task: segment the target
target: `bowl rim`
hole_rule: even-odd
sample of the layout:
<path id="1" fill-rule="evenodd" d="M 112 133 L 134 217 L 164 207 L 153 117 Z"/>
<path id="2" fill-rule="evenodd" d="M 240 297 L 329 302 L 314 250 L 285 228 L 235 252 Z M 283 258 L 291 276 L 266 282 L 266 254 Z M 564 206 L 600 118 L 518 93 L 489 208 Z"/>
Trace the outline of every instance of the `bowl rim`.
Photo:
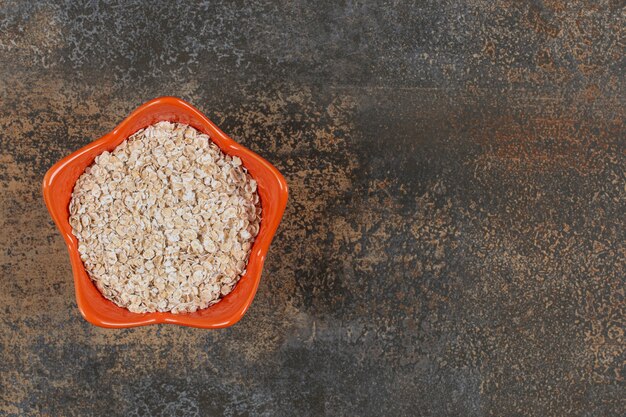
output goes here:
<path id="1" fill-rule="evenodd" d="M 236 142 L 220 129 L 198 109 L 181 99 L 170 96 L 162 96 L 149 101 L 138 107 L 132 112 L 111 131 L 58 161 L 45 174 L 42 186 L 43 197 L 48 210 L 68 249 L 71 263 L 78 309 L 87 321 L 97 326 L 111 328 L 124 328 L 155 324 L 173 324 L 210 329 L 229 327 L 236 323 L 243 317 L 253 301 L 261 278 L 263 266 L 269 247 L 284 213 L 288 197 L 288 186 L 282 174 L 269 162 L 254 152 Z M 194 313 L 173 314 L 169 312 L 159 313 L 128 313 L 133 318 L 113 319 L 95 308 L 89 300 L 85 291 L 87 285 L 95 286 L 85 271 L 78 250 L 76 237 L 71 233 L 68 207 L 63 213 L 54 202 L 54 195 L 59 185 L 54 178 L 64 170 L 81 163 L 76 160 L 106 145 L 125 140 L 128 136 L 121 133 L 137 121 L 140 116 L 152 109 L 156 110 L 165 106 L 169 109 L 174 109 L 182 115 L 191 115 L 200 121 L 201 126 L 193 126 L 204 132 L 227 154 L 244 155 L 275 181 L 272 194 L 277 196 L 271 200 L 273 215 L 268 218 L 262 215 L 262 222 L 266 223 L 255 240 L 248 263 L 252 261 L 253 257 L 258 258 L 258 267 L 255 274 L 246 273 L 241 279 L 253 279 L 253 284 L 249 291 L 242 294 L 245 301 L 227 318 L 219 321 L 211 320 L 211 316 L 200 317 Z M 104 302 L 120 308 L 100 294 Z M 70 195 L 76 183 L 75 179 L 69 191 Z"/>

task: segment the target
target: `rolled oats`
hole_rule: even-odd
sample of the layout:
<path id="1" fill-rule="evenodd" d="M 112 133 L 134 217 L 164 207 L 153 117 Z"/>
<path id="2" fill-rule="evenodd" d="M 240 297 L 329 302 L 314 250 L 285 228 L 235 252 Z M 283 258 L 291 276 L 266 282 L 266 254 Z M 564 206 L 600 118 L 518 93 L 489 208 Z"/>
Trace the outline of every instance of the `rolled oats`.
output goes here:
<path id="1" fill-rule="evenodd" d="M 252 244 L 259 231 L 261 212 L 256 182 L 250 177 L 239 158 L 226 155 L 206 135 L 187 125 L 164 122 L 159 122 L 135 133 L 111 152 L 105 152 L 95 158 L 94 162 L 77 180 L 69 206 L 71 228 L 79 243 L 78 250 L 87 272 L 102 294 L 117 305 L 137 313 L 167 311 L 174 313 L 193 312 L 216 303 L 231 291 L 245 271 Z"/>

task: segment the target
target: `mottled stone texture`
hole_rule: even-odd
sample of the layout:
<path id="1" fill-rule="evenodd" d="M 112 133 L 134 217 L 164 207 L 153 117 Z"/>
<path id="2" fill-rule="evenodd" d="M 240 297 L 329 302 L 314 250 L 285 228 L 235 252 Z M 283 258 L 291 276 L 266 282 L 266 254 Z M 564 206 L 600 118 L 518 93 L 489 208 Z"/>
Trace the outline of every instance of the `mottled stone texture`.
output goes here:
<path id="1" fill-rule="evenodd" d="M 618 416 L 626 414 L 625 293 L 626 145 L 624 89 L 624 1 L 506 0 L 208 2 L 132 1 L 0 1 L 0 6 L 0 414 L 10 416 L 257 416 Z M 97 328 L 82 320 L 76 306 L 67 251 L 43 204 L 40 189 L 44 173 L 56 161 L 108 131 L 141 103 L 161 95 L 176 95 L 196 105 L 235 139 L 266 157 L 284 173 L 292 191 L 286 215 L 270 251 L 257 297 L 243 320 L 233 327 L 217 332 L 163 325 L 118 331 Z"/>

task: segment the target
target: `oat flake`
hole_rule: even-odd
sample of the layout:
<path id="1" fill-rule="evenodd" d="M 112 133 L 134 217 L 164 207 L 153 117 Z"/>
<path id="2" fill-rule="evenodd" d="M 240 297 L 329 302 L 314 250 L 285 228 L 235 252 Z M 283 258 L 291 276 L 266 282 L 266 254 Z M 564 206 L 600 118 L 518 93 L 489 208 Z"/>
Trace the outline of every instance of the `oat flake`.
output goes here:
<path id="1" fill-rule="evenodd" d="M 193 312 L 216 303 L 230 292 L 244 273 L 252 245 L 259 231 L 261 211 L 255 180 L 250 177 L 239 158 L 226 155 L 205 135 L 188 125 L 160 122 L 135 133 L 110 153 L 105 152 L 95 158 L 94 164 L 87 168 L 76 182 L 69 208 L 72 230 L 79 243 L 79 253 L 89 275 L 103 295 L 117 305 L 137 313 L 170 311 L 174 313 Z"/>

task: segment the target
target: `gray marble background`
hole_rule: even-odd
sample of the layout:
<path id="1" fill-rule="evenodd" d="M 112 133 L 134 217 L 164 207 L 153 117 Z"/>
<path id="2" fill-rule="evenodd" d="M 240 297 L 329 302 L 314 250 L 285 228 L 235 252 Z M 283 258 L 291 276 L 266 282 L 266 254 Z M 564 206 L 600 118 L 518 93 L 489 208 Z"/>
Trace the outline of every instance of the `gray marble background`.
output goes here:
<path id="1" fill-rule="evenodd" d="M 0 415 L 13 416 L 594 416 L 625 416 L 625 205 L 624 1 L 574 1 L 556 0 L 176 2 L 168 1 L 3 1 L 0 9 Z M 40 193 L 43 175 L 54 162 L 107 132 L 141 103 L 161 95 L 177 95 L 198 107 L 236 140 L 267 158 L 285 174 L 291 193 L 286 214 L 271 249 L 256 299 L 243 320 L 233 327 L 215 332 L 167 325 L 109 331 L 85 323 L 76 308 L 71 271 L 65 247 L 46 210 Z"/>

